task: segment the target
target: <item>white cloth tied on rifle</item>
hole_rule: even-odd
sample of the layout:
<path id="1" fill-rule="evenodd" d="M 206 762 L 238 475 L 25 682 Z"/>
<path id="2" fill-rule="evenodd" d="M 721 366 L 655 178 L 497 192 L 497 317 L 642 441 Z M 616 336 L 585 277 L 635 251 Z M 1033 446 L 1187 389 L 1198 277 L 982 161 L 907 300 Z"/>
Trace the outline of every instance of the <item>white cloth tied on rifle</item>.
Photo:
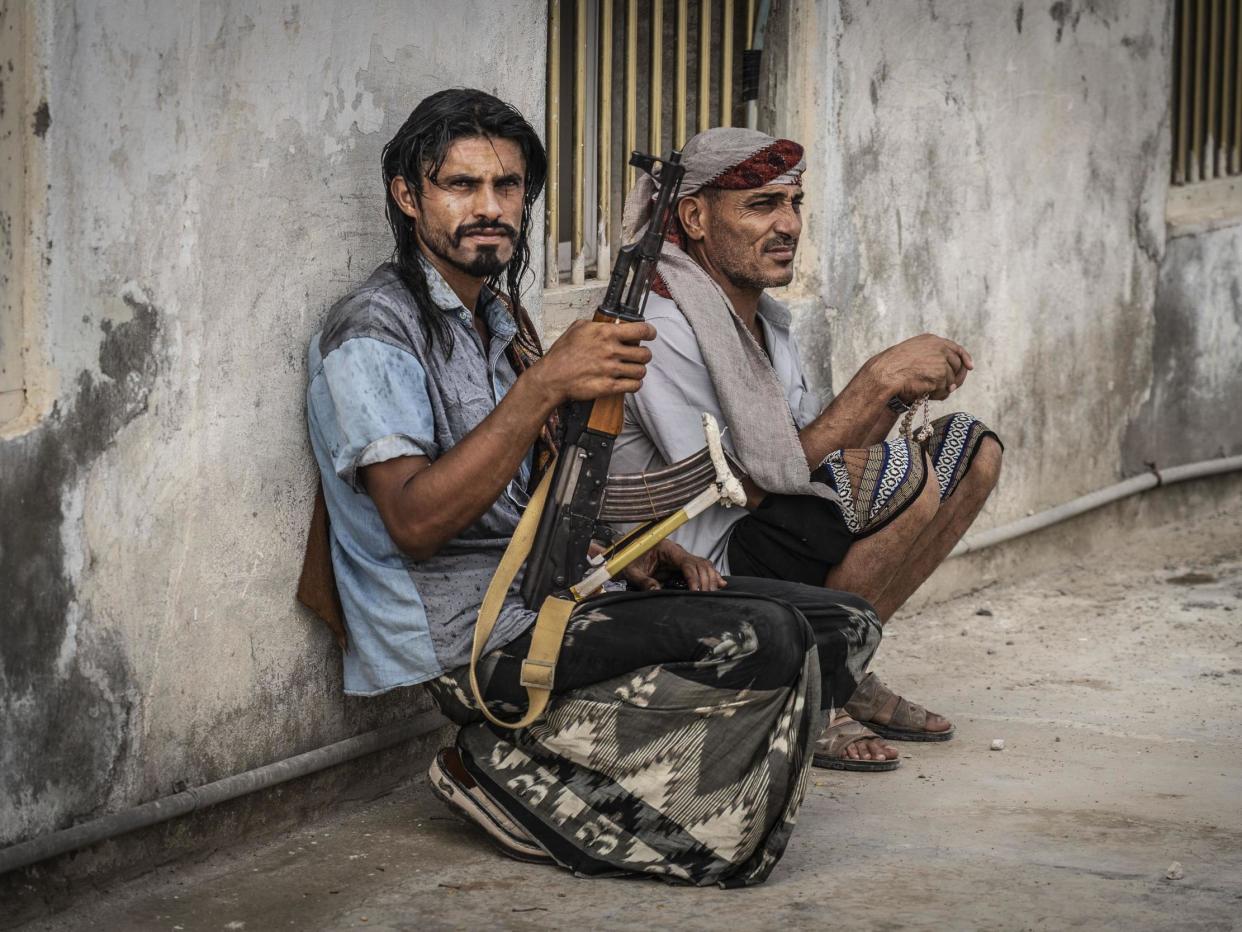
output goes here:
<path id="1" fill-rule="evenodd" d="M 662 470 L 630 476 L 609 476 L 600 518 L 615 521 L 638 521 L 643 522 L 597 560 L 597 568 L 569 590 L 575 599 L 581 600 L 597 592 L 634 560 L 683 525 L 718 504 L 725 508 L 745 506 L 747 496 L 722 445 L 719 428 L 712 414 L 702 413 L 701 419 L 706 441 L 706 447 L 694 455 Z"/>
<path id="2" fill-rule="evenodd" d="M 734 472 L 738 465 L 721 446 L 719 430 L 714 418 L 705 412 L 702 416 L 706 445 L 696 453 L 664 468 L 636 474 L 610 474 L 605 485 L 599 520 L 603 524 L 643 523 L 665 517 L 683 506 L 691 499 L 713 484 L 720 490 L 725 505 L 744 505 L 746 496 Z"/>
<path id="3" fill-rule="evenodd" d="M 667 234 L 657 271 L 664 287 L 694 331 L 743 471 L 761 488 L 772 493 L 813 495 L 840 501 L 832 487 L 811 480 L 810 472 L 783 389 L 768 358 L 734 310 L 727 296 L 707 272 L 680 247 L 681 233 L 679 225 Z M 801 145 L 744 128 L 715 128 L 694 136 L 681 151 L 686 172 L 679 195 L 689 196 L 705 188 L 750 189 L 772 184 L 799 184 L 805 164 Z M 644 174 L 638 179 L 625 204 L 622 227 L 623 241 L 632 243 L 646 230 L 659 181 Z M 788 309 L 765 294 L 759 298 L 764 315 L 788 321 Z"/>

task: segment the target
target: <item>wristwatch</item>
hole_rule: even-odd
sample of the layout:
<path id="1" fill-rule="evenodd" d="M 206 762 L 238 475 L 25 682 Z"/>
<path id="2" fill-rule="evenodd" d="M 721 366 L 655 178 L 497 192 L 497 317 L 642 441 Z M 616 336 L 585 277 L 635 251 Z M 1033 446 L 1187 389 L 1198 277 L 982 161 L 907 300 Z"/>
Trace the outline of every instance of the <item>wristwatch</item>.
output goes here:
<path id="1" fill-rule="evenodd" d="M 909 411 L 912 406 L 904 402 L 899 395 L 894 395 L 887 401 L 887 408 L 896 414 L 903 414 Z"/>

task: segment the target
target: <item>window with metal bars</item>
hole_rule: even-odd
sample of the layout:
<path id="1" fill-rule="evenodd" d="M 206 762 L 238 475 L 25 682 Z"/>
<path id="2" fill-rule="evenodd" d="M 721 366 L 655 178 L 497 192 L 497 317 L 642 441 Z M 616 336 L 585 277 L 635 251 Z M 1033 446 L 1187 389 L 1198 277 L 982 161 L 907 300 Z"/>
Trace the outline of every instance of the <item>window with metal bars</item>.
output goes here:
<path id="1" fill-rule="evenodd" d="M 1172 127 L 1173 140 L 1169 222 L 1173 227 L 1200 228 L 1213 226 L 1242 214 L 1242 0 L 1176 0 L 1173 58 Z"/>
<path id="2" fill-rule="evenodd" d="M 663 154 L 698 131 L 720 125 L 740 125 L 746 121 L 743 79 L 748 96 L 753 96 L 756 67 L 753 53 L 746 53 L 753 42 L 757 0 L 549 0 L 547 139 L 548 153 L 546 285 L 599 283 L 607 278 L 619 236 L 623 202 L 634 182 L 634 170 L 627 165 L 630 151 L 637 149 Z"/>

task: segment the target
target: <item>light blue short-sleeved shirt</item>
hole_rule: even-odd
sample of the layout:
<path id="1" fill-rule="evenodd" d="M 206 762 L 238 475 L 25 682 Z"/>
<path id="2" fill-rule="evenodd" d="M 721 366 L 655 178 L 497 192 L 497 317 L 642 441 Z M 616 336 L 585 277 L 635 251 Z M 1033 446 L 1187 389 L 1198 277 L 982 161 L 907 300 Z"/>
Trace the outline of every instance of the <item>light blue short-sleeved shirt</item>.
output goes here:
<path id="1" fill-rule="evenodd" d="M 723 428 L 726 423 L 713 385 L 692 328 L 673 300 L 651 293 L 644 316 L 658 330 L 655 341 L 645 344 L 653 353 L 640 391 L 626 396 L 624 427 L 615 444 L 609 471 L 616 474 L 633 474 L 663 467 L 698 452 L 705 444 L 700 415 L 710 413 Z M 817 396 L 808 387 L 786 311 L 778 307 L 760 311 L 759 318 L 772 364 L 782 386 L 797 428 L 802 429 L 821 412 Z M 731 527 L 747 513 L 745 509 L 716 505 L 676 531 L 670 538 L 694 554 L 711 560 L 721 573 L 729 573 L 727 550 Z M 728 431 L 721 436 L 724 448 L 734 450 Z"/>
<path id="2" fill-rule="evenodd" d="M 396 548 L 361 480 L 362 468 L 402 456 L 440 457 L 489 415 L 517 379 L 505 353 L 517 329 L 503 303 L 485 290 L 478 300 L 492 338 L 486 354 L 470 314 L 435 269 L 424 262 L 432 298 L 439 306 L 426 312 L 446 315 L 453 334 L 451 351 L 443 340 L 428 344 L 417 318 L 422 312 L 392 264 L 379 266 L 366 282 L 336 304 L 309 346 L 308 428 L 328 507 L 333 564 L 347 625 L 349 646 L 344 655 L 344 689 L 349 694 L 370 695 L 431 679 L 468 662 L 475 619 L 482 597 L 527 502 L 530 456 L 501 496 L 481 518 L 425 561 L 415 561 Z M 513 640 L 533 622 L 534 613 L 525 609 L 514 584 L 488 646 L 493 649 Z"/>

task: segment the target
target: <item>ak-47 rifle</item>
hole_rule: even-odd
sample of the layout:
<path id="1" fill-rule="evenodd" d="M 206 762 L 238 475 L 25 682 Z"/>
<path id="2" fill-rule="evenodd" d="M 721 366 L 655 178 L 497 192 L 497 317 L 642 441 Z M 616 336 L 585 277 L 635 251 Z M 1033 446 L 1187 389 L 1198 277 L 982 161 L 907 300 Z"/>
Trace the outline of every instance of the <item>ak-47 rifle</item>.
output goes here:
<path id="1" fill-rule="evenodd" d="M 707 445 L 699 454 L 657 472 L 632 477 L 607 475 L 614 442 L 623 427 L 623 393 L 586 402 L 571 401 L 560 409 L 561 435 L 558 456 L 535 492 L 483 600 L 474 634 L 470 678 L 476 701 L 487 719 L 505 728 L 525 727 L 539 718 L 551 695 L 557 655 L 573 607 L 691 518 L 715 504 L 743 504 L 746 498 L 723 453 L 714 419 L 703 415 Z M 593 318 L 595 322 L 641 321 L 684 173 L 679 149 L 664 159 L 634 151 L 629 164 L 651 174 L 660 166 L 660 188 L 647 229 L 639 240 L 620 249 L 604 296 Z M 521 679 L 531 704 L 518 722 L 503 722 L 487 709 L 477 682 L 476 669 L 510 586 L 524 560 L 527 568 L 520 591 L 528 607 L 538 611 L 527 658 L 523 661 Z M 594 562 L 587 554 L 599 522 L 644 522 Z"/>
<path id="2" fill-rule="evenodd" d="M 538 609 L 548 595 L 569 589 L 589 572 L 588 551 L 598 521 L 614 442 L 622 427 L 624 394 L 583 402 L 571 401 L 560 410 L 563 432 L 548 501 L 543 511 L 527 565 L 521 591 L 528 608 Z M 604 296 L 592 320 L 599 322 L 639 321 L 643 318 L 648 295 L 653 283 L 667 224 L 675 208 L 685 170 L 679 150 L 674 149 L 664 161 L 635 151 L 629 164 L 651 174 L 660 163 L 660 191 L 647 229 L 641 239 L 620 249 Z"/>

